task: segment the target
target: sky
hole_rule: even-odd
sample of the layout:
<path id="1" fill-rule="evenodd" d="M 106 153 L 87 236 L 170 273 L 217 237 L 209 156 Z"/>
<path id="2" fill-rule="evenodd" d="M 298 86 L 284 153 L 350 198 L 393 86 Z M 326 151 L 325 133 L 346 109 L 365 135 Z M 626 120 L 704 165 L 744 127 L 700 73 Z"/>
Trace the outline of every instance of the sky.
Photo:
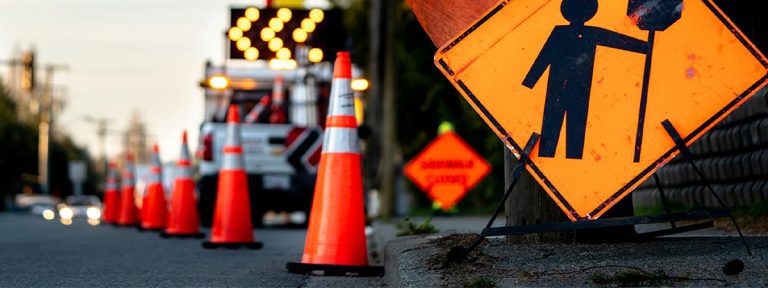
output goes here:
<path id="1" fill-rule="evenodd" d="M 111 118 L 109 130 L 125 130 L 133 113 L 139 113 L 147 125 L 152 141 L 160 144 L 161 156 L 164 161 L 173 161 L 179 156 L 181 131 L 186 128 L 190 135 L 190 147 L 195 151 L 199 128 L 203 115 L 203 93 L 197 83 L 202 79 L 204 63 L 208 59 L 220 64 L 224 56 L 224 33 L 228 27 L 229 6 L 265 5 L 259 0 L 0 0 L 0 59 L 9 59 L 15 49 L 36 48 L 38 64 L 65 64 L 70 67 L 68 71 L 55 74 L 54 81 L 57 86 L 66 88 L 64 112 L 58 118 L 57 127 L 71 135 L 77 143 L 88 148 L 97 157 L 99 149 L 95 126 L 83 120 L 83 115 Z M 107 155 L 115 155 L 122 150 L 120 134 L 113 133 L 107 136 Z M 0 75 L 5 75 L 8 69 L 0 66 Z M 37 82 L 43 81 L 43 73 L 38 73 Z"/>

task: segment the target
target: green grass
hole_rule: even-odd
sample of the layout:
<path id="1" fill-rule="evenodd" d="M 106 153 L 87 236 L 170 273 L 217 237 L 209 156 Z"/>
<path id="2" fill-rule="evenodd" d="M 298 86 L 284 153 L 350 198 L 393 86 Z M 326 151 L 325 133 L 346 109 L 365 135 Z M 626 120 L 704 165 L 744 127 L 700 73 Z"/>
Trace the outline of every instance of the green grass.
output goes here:
<path id="1" fill-rule="evenodd" d="M 759 202 L 745 207 L 736 208 L 733 212 L 734 215 L 739 216 L 763 217 L 768 217 L 768 201 Z"/>
<path id="2" fill-rule="evenodd" d="M 634 214 L 638 216 L 667 214 L 667 212 L 662 203 L 658 203 L 653 206 L 647 206 L 635 207 Z M 690 211 L 694 209 L 694 207 L 689 206 L 682 203 L 669 201 L 668 204 L 671 212 L 679 212 Z"/>
<path id="3" fill-rule="evenodd" d="M 414 235 L 427 234 L 432 234 L 440 231 L 431 223 L 431 218 L 426 219 L 425 222 L 420 224 L 412 222 L 409 217 L 405 217 L 402 222 L 398 223 L 397 226 L 398 230 L 397 237 Z"/>

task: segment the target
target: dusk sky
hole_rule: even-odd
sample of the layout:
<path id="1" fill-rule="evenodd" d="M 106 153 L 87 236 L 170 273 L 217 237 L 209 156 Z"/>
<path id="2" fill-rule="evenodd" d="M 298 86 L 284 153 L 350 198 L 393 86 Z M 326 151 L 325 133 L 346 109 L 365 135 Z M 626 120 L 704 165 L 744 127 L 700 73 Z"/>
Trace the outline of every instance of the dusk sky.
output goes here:
<path id="1" fill-rule="evenodd" d="M 137 111 L 147 124 L 149 132 L 155 137 L 149 139 L 160 143 L 163 161 L 172 161 L 178 157 L 181 130 L 186 128 L 190 134 L 190 145 L 194 152 L 203 110 L 203 94 L 197 83 L 203 76 L 203 68 L 206 58 L 220 64 L 223 58 L 223 34 L 227 27 L 229 15 L 229 6 L 263 5 L 264 1 L 222 0 L 25 0 L 0 0 L 0 59 L 9 59 L 14 49 L 36 48 L 38 64 L 52 63 L 69 65 L 69 71 L 55 74 L 55 84 L 67 88 L 65 112 L 58 119 L 58 127 L 70 132 L 77 143 L 87 146 L 94 156 L 98 156 L 98 143 L 95 126 L 81 119 L 85 115 L 112 118 L 110 130 L 125 130 L 133 112 Z M 122 149 L 119 134 L 110 134 L 107 141 L 107 152 L 112 156 Z M 7 68 L 0 66 L 0 75 L 7 75 Z M 42 82 L 44 74 L 40 72 L 37 79 Z"/>

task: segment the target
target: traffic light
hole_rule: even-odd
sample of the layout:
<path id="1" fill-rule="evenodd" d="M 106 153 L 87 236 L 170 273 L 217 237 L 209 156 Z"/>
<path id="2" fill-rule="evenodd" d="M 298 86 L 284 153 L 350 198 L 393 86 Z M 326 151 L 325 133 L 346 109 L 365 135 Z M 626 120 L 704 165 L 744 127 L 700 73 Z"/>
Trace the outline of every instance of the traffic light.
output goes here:
<path id="1" fill-rule="evenodd" d="M 314 9 L 263 8 L 247 7 L 249 8 L 230 8 L 230 27 L 227 32 L 230 59 L 257 60 L 271 60 L 275 59 L 283 61 L 300 60 L 295 57 L 308 57 L 310 62 L 329 61 L 333 59 L 323 59 L 323 55 L 334 55 L 338 51 L 343 50 L 346 39 L 346 34 L 343 27 L 341 10 L 337 9 L 328 10 Z M 312 49 L 309 53 L 296 53 L 297 45 L 304 45 Z"/>
<path id="2" fill-rule="evenodd" d="M 21 86 L 24 91 L 33 91 L 35 87 L 35 59 L 34 52 L 24 52 L 22 55 L 22 65 Z"/>

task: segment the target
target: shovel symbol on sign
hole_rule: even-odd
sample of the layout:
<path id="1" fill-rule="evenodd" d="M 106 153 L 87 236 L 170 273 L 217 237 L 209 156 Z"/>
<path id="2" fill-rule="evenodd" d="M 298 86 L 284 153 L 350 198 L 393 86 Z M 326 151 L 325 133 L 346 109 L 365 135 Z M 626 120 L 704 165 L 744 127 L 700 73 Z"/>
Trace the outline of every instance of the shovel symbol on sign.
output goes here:
<path id="1" fill-rule="evenodd" d="M 656 31 L 663 31 L 680 19 L 683 7 L 683 0 L 629 0 L 627 15 L 640 29 L 649 31 L 648 42 L 648 51 L 646 55 L 640 105 L 636 141 L 634 153 L 634 163 L 639 162 L 642 145 L 643 132 L 651 68 L 652 59 L 652 55 Z"/>

